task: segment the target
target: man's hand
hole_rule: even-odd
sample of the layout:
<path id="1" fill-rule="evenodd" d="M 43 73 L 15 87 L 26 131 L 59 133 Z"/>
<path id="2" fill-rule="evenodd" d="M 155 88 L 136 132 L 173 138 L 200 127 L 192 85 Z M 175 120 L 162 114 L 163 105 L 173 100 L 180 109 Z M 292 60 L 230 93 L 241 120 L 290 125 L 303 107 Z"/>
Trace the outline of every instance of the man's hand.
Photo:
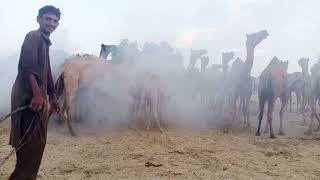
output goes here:
<path id="1" fill-rule="evenodd" d="M 40 95 L 38 96 L 34 96 L 31 101 L 31 109 L 35 111 L 40 111 L 44 108 L 45 104 L 46 103 L 44 98 Z"/>
<path id="2" fill-rule="evenodd" d="M 60 106 L 58 101 L 56 95 L 52 95 L 50 96 L 49 97 L 50 105 L 52 109 L 56 111 L 58 114 L 60 110 Z"/>

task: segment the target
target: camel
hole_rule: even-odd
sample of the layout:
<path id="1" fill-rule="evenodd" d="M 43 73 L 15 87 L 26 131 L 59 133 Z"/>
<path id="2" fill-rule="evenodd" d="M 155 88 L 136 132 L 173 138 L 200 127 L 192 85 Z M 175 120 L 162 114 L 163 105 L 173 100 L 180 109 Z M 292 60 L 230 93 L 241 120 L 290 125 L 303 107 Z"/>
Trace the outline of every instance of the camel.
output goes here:
<path id="1" fill-rule="evenodd" d="M 229 129 L 232 125 L 234 121 L 236 118 L 236 101 L 241 94 L 245 94 L 247 87 L 251 86 L 250 87 L 251 90 L 252 85 L 251 85 L 247 83 L 251 78 L 251 70 L 253 65 L 254 55 L 254 50 L 257 45 L 261 42 L 268 37 L 269 33 L 265 30 L 263 30 L 258 32 L 246 35 L 247 39 L 246 41 L 247 55 L 246 59 L 244 63 L 240 63 L 240 61 L 234 62 L 234 64 L 233 68 L 231 68 L 230 72 L 227 77 L 225 82 L 223 88 L 229 99 L 228 100 L 232 105 L 231 120 L 227 125 L 225 131 L 229 131 Z M 243 109 L 247 109 L 246 107 Z"/>
<path id="2" fill-rule="evenodd" d="M 75 56 L 69 60 L 63 65 L 62 70 L 55 84 L 55 87 L 58 100 L 63 94 L 63 103 L 62 108 L 60 114 L 64 120 L 66 120 L 68 124 L 69 127 L 70 125 L 70 105 L 74 103 L 76 97 L 76 93 L 78 89 L 80 74 L 82 70 L 94 64 L 104 62 L 101 59 L 95 56 Z M 71 131 L 70 130 L 71 135 L 75 135 L 76 134 Z"/>
<path id="3" fill-rule="evenodd" d="M 243 85 L 237 88 L 238 93 L 236 95 L 236 102 L 239 98 L 240 99 L 239 104 L 239 112 L 243 111 L 243 119 L 244 125 L 248 127 L 250 126 L 249 115 L 249 105 L 251 97 L 252 94 L 255 87 L 253 86 L 255 85 L 253 80 L 252 76 L 247 76 L 246 80 L 244 79 L 242 79 Z M 230 73 L 240 74 L 242 72 L 238 72 L 243 68 L 244 65 L 244 61 L 241 58 L 237 57 L 233 63 L 230 70 Z"/>
<path id="4" fill-rule="evenodd" d="M 151 120 L 155 121 L 158 128 L 162 134 L 164 131 L 162 125 L 164 124 L 162 115 L 163 111 L 164 104 L 166 97 L 162 82 L 159 76 L 153 73 L 144 73 L 144 79 L 142 83 L 142 86 L 136 86 L 132 94 L 133 94 L 136 100 L 135 102 L 134 100 L 133 111 L 136 120 L 145 119 L 148 121 L 147 124 L 147 130 L 150 130 Z"/>
<path id="5" fill-rule="evenodd" d="M 201 72 L 204 73 L 205 72 L 209 62 L 209 57 L 207 56 L 202 56 L 200 57 L 201 67 Z"/>
<path id="6" fill-rule="evenodd" d="M 320 119 L 317 113 L 316 108 L 316 102 L 318 101 L 319 104 L 320 92 L 320 61 L 319 61 L 311 67 L 311 94 L 310 98 L 311 114 L 311 119 L 308 130 L 306 133 L 308 135 L 312 135 L 313 131 L 314 118 L 316 118 L 318 121 L 318 126 L 317 130 L 320 130 Z"/>
<path id="7" fill-rule="evenodd" d="M 228 71 L 228 64 L 234 57 L 234 52 L 230 51 L 231 52 L 223 52 L 222 55 L 222 62 L 223 74 L 223 78 L 226 78 Z"/>
<path id="8" fill-rule="evenodd" d="M 199 80 L 199 84 L 197 85 L 200 92 L 199 93 L 201 101 L 204 104 L 211 110 L 214 110 L 215 108 L 217 96 L 215 87 L 218 87 L 222 79 L 222 72 L 219 70 L 224 66 L 221 64 L 212 64 L 211 68 L 207 68 L 209 61 L 209 60 L 208 56 L 202 56 L 201 58 L 200 56 L 201 64 L 201 71 Z"/>
<path id="9" fill-rule="evenodd" d="M 287 78 L 288 80 L 288 85 L 291 82 L 296 81 L 289 87 L 289 105 L 290 107 L 289 112 L 292 112 L 292 93 L 293 91 L 296 97 L 296 101 L 297 105 L 296 112 L 299 113 L 299 109 L 301 104 L 303 88 L 304 84 L 302 77 L 302 73 L 300 72 L 296 72 L 288 74 Z"/>
<path id="10" fill-rule="evenodd" d="M 311 91 L 311 83 L 309 71 L 308 67 L 309 59 L 307 58 L 300 58 L 298 62 L 299 65 L 302 69 L 303 86 L 302 97 L 302 101 L 301 110 L 303 117 L 303 124 L 306 124 L 306 121 L 305 114 L 307 110 L 307 106 L 308 106 L 311 94 L 310 89 Z"/>
<path id="11" fill-rule="evenodd" d="M 115 51 L 117 47 L 116 45 L 109 45 L 101 44 L 101 49 L 99 57 L 103 59 L 107 59 L 109 55 L 109 54 Z"/>
<path id="12" fill-rule="evenodd" d="M 207 54 L 207 50 L 206 49 L 202 49 L 196 50 L 191 49 L 190 52 L 190 59 L 188 67 L 188 71 L 190 72 L 194 72 L 195 65 L 198 59 L 202 56 L 206 54 Z"/>
<path id="13" fill-rule="evenodd" d="M 113 75 L 111 76 L 116 79 L 123 80 L 130 77 L 131 72 L 135 70 L 135 60 L 140 54 L 136 48 L 135 50 L 135 45 L 130 44 L 126 47 L 126 41 L 123 41 L 116 49 L 116 53 L 112 57 L 112 61 L 103 61 L 99 58 L 94 56 L 82 57 L 76 57 L 64 64 L 63 69 L 56 83 L 56 88 L 59 96 L 64 95 L 64 100 L 63 107 L 61 111 L 65 116 L 69 123 L 70 121 L 69 109 L 72 104 L 75 104 L 76 97 L 79 92 L 80 91 L 88 87 L 93 83 L 105 76 Z M 156 103 L 153 103 L 154 100 L 160 101 L 152 96 L 156 94 L 149 90 L 148 93 L 145 97 L 149 98 L 148 103 L 153 102 L 152 107 L 157 108 Z M 107 49 L 102 49 L 100 54 L 107 54 Z M 148 77 L 152 80 L 156 80 L 158 78 L 152 78 Z M 143 87 L 148 85 L 149 81 L 148 81 Z"/>
<path id="14" fill-rule="evenodd" d="M 275 138 L 272 126 L 272 116 L 274 109 L 275 102 L 278 97 L 280 97 L 281 103 L 280 118 L 280 122 L 279 135 L 284 135 L 283 124 L 283 114 L 287 101 L 287 93 L 286 89 L 287 83 L 287 75 L 288 61 L 285 62 L 281 61 L 276 57 L 274 57 L 269 64 L 261 74 L 258 89 L 259 102 L 259 106 L 260 110 L 258 119 L 259 121 L 258 130 L 257 128 L 256 136 L 260 136 L 260 131 L 261 123 L 263 118 L 264 108 L 265 103 L 268 102 L 268 108 L 267 117 L 266 130 L 268 130 L 268 124 L 270 129 L 270 138 Z"/>
<path id="15" fill-rule="evenodd" d="M 223 113 L 223 108 L 224 104 L 223 99 L 221 95 L 223 92 L 219 89 L 213 88 L 215 87 L 219 87 L 226 77 L 229 67 L 228 63 L 234 58 L 234 53 L 230 51 L 231 52 L 223 52 L 222 55 L 222 64 L 212 64 L 210 69 L 209 70 L 209 78 L 206 84 L 206 85 L 210 84 L 208 90 L 211 91 L 207 94 L 210 94 L 210 98 L 206 99 L 210 109 L 214 111 L 214 116 L 216 117 L 220 117 Z M 222 69 L 222 72 L 219 70 Z"/>

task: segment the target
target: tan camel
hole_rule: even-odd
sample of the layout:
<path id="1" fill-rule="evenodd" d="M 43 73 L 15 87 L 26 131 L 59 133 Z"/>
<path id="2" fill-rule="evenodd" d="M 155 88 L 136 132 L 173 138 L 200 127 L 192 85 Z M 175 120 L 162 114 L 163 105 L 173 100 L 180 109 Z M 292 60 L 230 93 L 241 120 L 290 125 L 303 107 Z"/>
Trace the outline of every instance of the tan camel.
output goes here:
<path id="1" fill-rule="evenodd" d="M 165 101 L 167 96 L 164 90 L 164 87 L 162 82 L 159 76 L 153 73 L 144 73 L 144 79 L 142 85 L 143 86 L 136 86 L 135 93 L 133 93 L 137 100 L 138 101 L 134 101 L 133 111 L 136 120 L 147 120 L 147 128 L 149 131 L 152 121 L 154 121 L 155 122 L 158 128 L 161 132 L 164 132 L 163 127 L 166 123 L 163 122 L 163 116 L 162 116 L 164 104 Z"/>
<path id="2" fill-rule="evenodd" d="M 269 126 L 270 130 L 270 138 L 275 138 L 272 126 L 272 116 L 274 109 L 275 102 L 278 97 L 280 97 L 281 101 L 280 118 L 280 122 L 279 135 L 284 135 L 283 124 L 283 114 L 287 101 L 287 93 L 286 89 L 287 83 L 287 75 L 288 61 L 284 62 L 280 61 L 277 57 L 274 57 L 266 68 L 261 74 L 258 88 L 259 104 L 260 111 L 259 114 L 259 123 L 257 131 L 255 136 L 260 136 L 260 131 L 261 123 L 263 118 L 264 108 L 265 103 L 268 102 L 267 120 L 266 127 L 267 131 Z"/>
<path id="3" fill-rule="evenodd" d="M 239 60 L 230 71 L 228 74 L 226 81 L 223 87 L 226 92 L 228 97 L 229 97 L 228 101 L 232 104 L 231 111 L 232 109 L 231 116 L 231 121 L 229 121 L 225 130 L 227 131 L 231 128 L 233 123 L 236 118 L 236 101 L 240 95 L 241 94 L 246 90 L 248 86 L 253 87 L 247 84 L 247 83 L 251 78 L 251 70 L 253 65 L 254 55 L 254 50 L 257 45 L 261 42 L 268 37 L 269 33 L 265 30 L 263 30 L 258 32 L 246 35 L 247 39 L 246 42 L 247 56 L 245 61 L 242 65 Z"/>
<path id="4" fill-rule="evenodd" d="M 61 115 L 64 120 L 68 120 L 67 121 L 69 127 L 70 121 L 70 116 L 69 111 L 70 105 L 74 103 L 76 97 L 75 96 L 78 89 L 79 83 L 80 78 L 82 70 L 94 64 L 101 63 L 107 63 L 102 61 L 101 60 L 101 59 L 95 56 L 75 56 L 66 62 L 62 67 L 62 71 L 59 76 L 55 84 L 55 88 L 57 93 L 57 98 L 61 97 L 63 94 L 63 103 L 61 111 Z M 70 132 L 73 136 L 75 134 L 71 132 Z"/>

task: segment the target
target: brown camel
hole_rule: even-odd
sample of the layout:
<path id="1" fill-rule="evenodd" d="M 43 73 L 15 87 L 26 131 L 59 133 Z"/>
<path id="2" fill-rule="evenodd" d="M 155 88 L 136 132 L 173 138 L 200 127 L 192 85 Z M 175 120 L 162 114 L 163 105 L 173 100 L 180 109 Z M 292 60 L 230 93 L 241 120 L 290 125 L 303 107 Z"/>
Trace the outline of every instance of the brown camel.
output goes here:
<path id="1" fill-rule="evenodd" d="M 266 130 L 268 130 L 268 124 L 270 129 L 270 138 L 275 138 L 272 126 L 272 116 L 274 109 L 275 101 L 279 96 L 281 101 L 280 120 L 280 124 L 279 135 L 284 135 L 283 124 L 283 114 L 287 101 L 287 93 L 286 89 L 287 81 L 287 74 L 288 62 L 281 61 L 276 57 L 274 57 L 266 68 L 261 74 L 258 88 L 259 104 L 260 111 L 259 114 L 259 123 L 257 131 L 255 136 L 260 136 L 260 131 L 261 123 L 263 118 L 264 108 L 265 103 L 268 102 L 268 108 L 267 117 Z"/>
<path id="2" fill-rule="evenodd" d="M 247 83 L 251 78 L 251 70 L 253 65 L 254 55 L 254 50 L 257 45 L 261 42 L 268 37 L 269 33 L 265 30 L 263 30 L 256 33 L 248 34 L 246 36 L 247 38 L 246 43 L 247 53 L 247 57 L 244 63 L 240 63 L 240 61 L 237 61 L 233 68 L 231 68 L 230 72 L 227 77 L 226 81 L 223 87 L 226 94 L 227 92 L 229 99 L 228 99 L 231 104 L 232 104 L 231 121 L 229 121 L 225 130 L 228 131 L 231 127 L 233 123 L 236 118 L 236 101 L 240 95 L 244 92 L 246 92 L 247 87 L 251 87 L 253 86 Z"/>

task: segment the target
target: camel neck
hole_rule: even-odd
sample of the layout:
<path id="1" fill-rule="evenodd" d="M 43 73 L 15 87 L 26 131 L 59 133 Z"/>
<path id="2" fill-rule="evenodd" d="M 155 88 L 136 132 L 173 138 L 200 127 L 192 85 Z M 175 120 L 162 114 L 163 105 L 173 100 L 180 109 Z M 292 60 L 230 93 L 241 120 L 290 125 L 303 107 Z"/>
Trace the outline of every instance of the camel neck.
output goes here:
<path id="1" fill-rule="evenodd" d="M 254 53 L 254 47 L 248 46 L 248 44 L 246 49 L 247 51 L 247 55 L 244 65 L 244 73 L 249 74 L 251 73 L 252 65 L 253 67 Z"/>
<path id="2" fill-rule="evenodd" d="M 302 73 L 304 77 L 309 76 L 308 67 L 307 65 L 305 68 L 302 68 Z"/>

